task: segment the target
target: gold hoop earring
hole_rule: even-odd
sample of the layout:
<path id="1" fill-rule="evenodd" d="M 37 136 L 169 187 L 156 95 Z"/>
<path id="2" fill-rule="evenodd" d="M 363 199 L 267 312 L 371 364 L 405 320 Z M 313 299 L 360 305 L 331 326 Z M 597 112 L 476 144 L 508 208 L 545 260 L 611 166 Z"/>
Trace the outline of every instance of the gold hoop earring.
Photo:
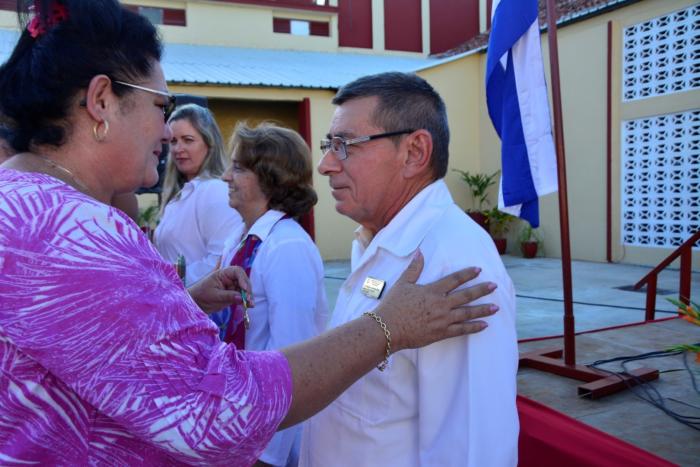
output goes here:
<path id="1" fill-rule="evenodd" d="M 107 120 L 102 121 L 104 122 L 97 122 L 93 127 L 93 135 L 94 139 L 98 142 L 103 142 L 107 136 L 109 131 L 109 124 Z M 102 123 L 104 123 L 104 130 L 101 135 L 99 132 L 99 129 Z"/>

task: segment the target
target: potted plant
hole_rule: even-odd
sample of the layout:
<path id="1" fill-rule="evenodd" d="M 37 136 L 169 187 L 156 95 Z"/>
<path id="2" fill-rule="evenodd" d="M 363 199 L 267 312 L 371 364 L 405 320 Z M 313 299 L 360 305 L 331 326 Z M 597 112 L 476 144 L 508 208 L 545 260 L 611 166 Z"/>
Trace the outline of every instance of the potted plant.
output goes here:
<path id="1" fill-rule="evenodd" d="M 534 228 L 533 229 L 529 223 L 526 223 L 521 230 L 519 237 L 521 250 L 524 258 L 533 258 L 537 255 L 539 244 L 541 243 L 541 239 Z"/>
<path id="2" fill-rule="evenodd" d="M 159 208 L 157 205 L 151 205 L 146 208 L 139 210 L 139 221 L 138 223 L 142 231 L 147 235 L 149 239 L 152 239 L 153 231 L 157 223 L 157 219 Z"/>
<path id="3" fill-rule="evenodd" d="M 507 247 L 507 240 L 505 236 L 510 229 L 511 223 L 515 218 L 515 217 L 498 209 L 499 208 L 495 207 L 485 213 L 487 214 L 489 230 L 500 255 L 505 254 Z"/>
<path id="4" fill-rule="evenodd" d="M 467 214 L 476 222 L 488 231 L 488 218 L 484 210 L 484 204 L 488 205 L 488 188 L 496 183 L 496 178 L 501 171 L 497 171 L 490 175 L 478 173 L 473 174 L 468 171 L 464 171 L 457 169 L 452 169 L 459 174 L 468 187 L 472 198 L 472 204 L 476 209 L 467 210 Z"/>

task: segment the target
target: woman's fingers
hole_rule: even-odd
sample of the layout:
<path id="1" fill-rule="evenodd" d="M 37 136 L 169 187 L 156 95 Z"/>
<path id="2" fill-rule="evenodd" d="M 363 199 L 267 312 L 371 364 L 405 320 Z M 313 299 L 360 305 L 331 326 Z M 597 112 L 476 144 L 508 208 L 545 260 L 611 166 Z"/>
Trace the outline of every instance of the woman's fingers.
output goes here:
<path id="1" fill-rule="evenodd" d="M 477 277 L 481 273 L 481 268 L 477 267 L 471 267 L 469 268 L 463 269 L 450 274 L 435 282 L 430 285 L 432 287 L 439 293 L 447 294 L 462 285 Z"/>
<path id="2" fill-rule="evenodd" d="M 497 288 L 497 284 L 490 282 L 483 283 L 480 283 L 473 286 L 467 287 L 450 292 L 447 296 L 449 305 L 452 307 L 456 307 L 470 303 L 493 292 Z M 468 271 L 467 269 L 462 271 Z"/>
<path id="3" fill-rule="evenodd" d="M 483 321 L 479 321 L 480 318 L 484 318 L 493 315 L 498 311 L 499 307 L 493 304 L 478 305 L 462 307 L 452 309 L 452 314 L 451 318 L 452 322 L 447 328 L 448 337 L 451 337 L 479 332 L 487 327 L 487 323 Z"/>
<path id="4" fill-rule="evenodd" d="M 424 265 L 424 258 L 421 251 L 417 250 L 415 253 L 413 258 L 407 268 L 401 275 L 397 281 L 397 283 L 405 282 L 415 284 L 419 277 Z"/>
<path id="5" fill-rule="evenodd" d="M 221 282 L 222 287 L 227 290 L 245 291 L 248 306 L 252 307 L 254 304 L 252 294 L 252 286 L 248 277 L 243 269 L 238 266 L 231 266 L 218 270 L 218 277 Z"/>

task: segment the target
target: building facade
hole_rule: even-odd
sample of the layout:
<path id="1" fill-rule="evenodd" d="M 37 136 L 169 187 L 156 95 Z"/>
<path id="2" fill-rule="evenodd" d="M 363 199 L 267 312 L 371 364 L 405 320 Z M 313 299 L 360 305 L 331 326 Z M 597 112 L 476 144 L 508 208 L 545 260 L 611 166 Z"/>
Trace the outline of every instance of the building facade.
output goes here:
<path id="1" fill-rule="evenodd" d="M 488 174 L 500 169 L 500 143 L 487 115 L 484 90 L 485 50 L 489 0 L 129 0 L 123 2 L 158 24 L 166 44 L 163 67 L 172 92 L 206 97 L 225 135 L 229 137 L 236 122 L 272 120 L 299 131 L 311 145 L 315 165 L 321 158 L 318 141 L 325 136 L 334 108 L 330 102 L 337 88 L 357 77 L 383 71 L 411 71 L 427 79 L 446 100 L 452 134 L 450 167 Z M 559 53 L 568 177 L 571 248 L 573 259 L 655 265 L 700 228 L 700 5 L 690 0 L 560 0 Z M 326 178 L 313 175 L 320 200 L 314 211 L 315 239 L 325 259 L 347 258 L 355 224 L 336 213 Z M 558 201 L 555 193 L 541 200 L 541 219 L 545 256 L 560 256 Z M 10 53 L 15 26 L 14 1 L 0 0 L 0 57 Z M 472 207 L 465 184 L 450 170 L 446 180 L 457 202 L 465 208 Z M 549 72 L 547 37 L 543 31 L 542 44 L 547 76 Z M 510 251 L 516 252 L 517 225 L 511 231 Z M 693 267 L 698 270 L 700 257 L 694 252 Z"/>

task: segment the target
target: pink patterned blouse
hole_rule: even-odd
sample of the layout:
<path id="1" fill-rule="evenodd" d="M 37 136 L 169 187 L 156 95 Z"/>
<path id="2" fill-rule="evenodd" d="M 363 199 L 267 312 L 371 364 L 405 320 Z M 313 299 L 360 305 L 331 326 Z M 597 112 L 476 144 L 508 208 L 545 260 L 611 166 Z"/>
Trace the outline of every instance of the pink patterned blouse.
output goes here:
<path id="1" fill-rule="evenodd" d="M 188 296 L 171 266 L 163 260 L 132 221 L 119 211 L 93 200 L 50 176 L 0 169 L 0 465 L 50 464 L 55 465 L 175 465 L 179 464 L 250 465 L 258 458 L 291 404 L 291 375 L 286 358 L 279 352 L 241 352 L 219 341 L 217 328 Z"/>

